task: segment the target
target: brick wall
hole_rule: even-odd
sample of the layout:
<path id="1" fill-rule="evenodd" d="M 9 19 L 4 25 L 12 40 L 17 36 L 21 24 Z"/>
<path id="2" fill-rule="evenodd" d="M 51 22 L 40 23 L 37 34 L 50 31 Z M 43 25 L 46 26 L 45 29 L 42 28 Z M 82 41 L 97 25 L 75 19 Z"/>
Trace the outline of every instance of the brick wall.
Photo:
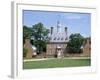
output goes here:
<path id="1" fill-rule="evenodd" d="M 25 40 L 24 49 L 25 47 L 28 51 L 27 56 L 26 54 L 26 58 L 32 58 L 33 48 L 32 50 L 32 45 L 30 44 L 30 40 L 28 39 Z"/>
<path id="2" fill-rule="evenodd" d="M 58 45 L 59 46 L 62 48 L 62 52 L 65 53 L 66 48 L 67 44 L 63 43 L 48 43 L 47 46 L 47 53 L 45 54 L 49 55 L 53 55 L 53 57 L 56 53 L 56 49 Z"/>
<path id="3" fill-rule="evenodd" d="M 60 45 L 65 56 L 70 56 L 68 57 L 73 56 L 87 56 L 87 57 L 91 56 L 91 42 L 90 38 L 86 38 L 86 40 L 83 45 L 83 53 L 74 53 L 76 54 L 72 53 L 70 53 L 72 54 L 68 53 L 66 48 L 67 44 L 68 43 L 48 43 L 47 46 L 47 53 L 46 53 L 48 57 L 49 55 L 54 56 L 56 53 L 56 47 Z"/>

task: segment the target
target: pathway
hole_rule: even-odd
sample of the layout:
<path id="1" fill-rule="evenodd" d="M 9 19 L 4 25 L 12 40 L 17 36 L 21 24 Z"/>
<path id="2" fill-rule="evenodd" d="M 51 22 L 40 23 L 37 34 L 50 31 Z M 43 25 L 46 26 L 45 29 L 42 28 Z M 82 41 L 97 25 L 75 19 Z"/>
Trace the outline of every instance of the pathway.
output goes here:
<path id="1" fill-rule="evenodd" d="M 90 59 L 90 57 L 65 57 L 63 58 L 47 58 L 35 59 L 25 59 L 24 62 L 33 61 L 38 61 L 45 60 L 58 59 Z"/>

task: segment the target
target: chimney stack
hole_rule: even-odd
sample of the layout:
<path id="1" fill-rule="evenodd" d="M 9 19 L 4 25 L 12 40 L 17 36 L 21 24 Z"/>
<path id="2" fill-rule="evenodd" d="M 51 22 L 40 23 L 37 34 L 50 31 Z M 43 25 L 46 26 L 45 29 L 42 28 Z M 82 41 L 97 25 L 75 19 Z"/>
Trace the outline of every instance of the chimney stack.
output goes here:
<path id="1" fill-rule="evenodd" d="M 51 27 L 51 36 L 53 33 L 53 27 Z"/>
<path id="2" fill-rule="evenodd" d="M 65 32 L 67 35 L 67 27 L 65 27 Z"/>

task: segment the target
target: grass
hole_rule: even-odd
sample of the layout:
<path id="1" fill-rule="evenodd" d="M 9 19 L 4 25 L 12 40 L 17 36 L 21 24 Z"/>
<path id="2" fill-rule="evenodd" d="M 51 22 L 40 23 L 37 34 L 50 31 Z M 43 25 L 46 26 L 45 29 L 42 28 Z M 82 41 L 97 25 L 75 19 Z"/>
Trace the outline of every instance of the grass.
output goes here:
<path id="1" fill-rule="evenodd" d="M 31 61 L 23 62 L 23 69 L 33 69 L 46 68 L 50 68 L 63 67 L 75 67 L 86 66 L 90 66 L 91 64 L 91 60 L 89 59 L 50 59 L 48 60 L 35 61 Z"/>

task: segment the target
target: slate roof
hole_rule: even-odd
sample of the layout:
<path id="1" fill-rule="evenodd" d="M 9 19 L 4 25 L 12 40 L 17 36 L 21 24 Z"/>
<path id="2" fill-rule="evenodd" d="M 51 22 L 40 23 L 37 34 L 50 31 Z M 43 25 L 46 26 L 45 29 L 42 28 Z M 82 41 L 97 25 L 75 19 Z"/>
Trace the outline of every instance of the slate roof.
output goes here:
<path id="1" fill-rule="evenodd" d="M 51 35 L 51 31 L 48 36 L 49 36 L 49 42 L 67 42 L 68 40 L 67 32 L 65 31 L 65 27 L 63 25 L 62 26 L 60 22 L 57 22 L 57 25 L 53 27 L 53 31 Z"/>

